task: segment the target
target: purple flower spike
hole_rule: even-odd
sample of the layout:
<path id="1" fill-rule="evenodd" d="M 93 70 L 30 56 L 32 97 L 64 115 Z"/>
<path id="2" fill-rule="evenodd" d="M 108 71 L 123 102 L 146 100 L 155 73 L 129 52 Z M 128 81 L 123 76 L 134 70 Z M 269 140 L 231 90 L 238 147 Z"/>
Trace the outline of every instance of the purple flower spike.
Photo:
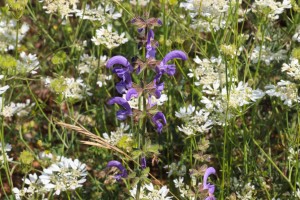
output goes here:
<path id="1" fill-rule="evenodd" d="M 130 106 L 128 102 L 124 99 L 120 97 L 114 97 L 112 98 L 108 101 L 109 106 L 110 105 L 115 104 L 117 104 L 123 107 L 124 109 L 125 110 L 121 110 L 117 111 L 117 119 L 120 120 L 125 120 L 127 117 L 132 115 L 132 111 Z"/>
<path id="2" fill-rule="evenodd" d="M 166 125 L 167 121 L 166 123 L 166 119 L 163 113 L 162 112 L 158 112 L 152 117 L 152 121 L 156 126 L 158 134 L 159 133 L 161 133 L 163 126 Z"/>
<path id="3" fill-rule="evenodd" d="M 210 167 L 206 169 L 203 180 L 203 187 L 204 191 L 206 189 L 208 189 L 209 194 L 209 198 L 208 196 L 205 200 L 215 200 L 215 196 L 214 198 L 213 194 L 215 190 L 215 186 L 213 184 L 207 183 L 207 181 L 208 177 L 212 174 L 216 174 L 216 170 L 212 167 Z"/>
<path id="4" fill-rule="evenodd" d="M 121 180 L 121 178 L 126 178 L 128 175 L 127 170 L 125 168 L 119 161 L 114 160 L 109 162 L 108 161 L 107 167 L 117 167 L 120 171 L 122 173 L 115 175 L 115 177 L 117 181 Z"/>
<path id="5" fill-rule="evenodd" d="M 147 167 L 146 160 L 145 156 L 144 158 L 143 156 L 141 159 L 141 168 L 144 169 Z"/>
<path id="6" fill-rule="evenodd" d="M 139 95 L 137 91 L 135 90 L 137 89 L 132 88 L 128 90 L 126 94 L 126 100 L 128 101 L 133 97 L 137 98 Z"/>

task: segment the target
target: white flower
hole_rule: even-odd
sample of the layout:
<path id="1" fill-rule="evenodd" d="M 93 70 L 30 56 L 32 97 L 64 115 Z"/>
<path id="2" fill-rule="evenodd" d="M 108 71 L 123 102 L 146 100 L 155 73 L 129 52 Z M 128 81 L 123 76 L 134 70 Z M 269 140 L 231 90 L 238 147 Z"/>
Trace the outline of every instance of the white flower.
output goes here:
<path id="1" fill-rule="evenodd" d="M 22 117 L 28 115 L 29 111 L 35 104 L 36 103 L 30 103 L 30 100 L 28 99 L 27 98 L 26 103 L 16 103 L 12 102 L 8 105 L 3 107 L 3 109 L 4 110 L 0 111 L 0 115 L 4 116 L 5 117 L 11 117 L 15 115 L 16 114 L 20 117 Z M 1 106 L 1 102 L 0 104 Z"/>
<path id="2" fill-rule="evenodd" d="M 104 86 L 102 85 L 107 85 L 106 81 L 109 80 L 113 79 L 112 78 L 112 75 L 108 75 L 108 76 L 104 74 L 98 74 L 98 78 L 97 85 L 100 87 Z"/>
<path id="3" fill-rule="evenodd" d="M 15 20 L 4 17 L 4 13 L 3 15 L 0 10 L 0 51 L 5 51 L 14 50 L 16 46 L 16 28 L 17 24 Z M 25 24 L 22 24 L 18 31 L 19 32 L 18 39 L 18 44 L 22 41 L 29 29 L 29 28 L 28 24 L 24 23 Z"/>
<path id="4" fill-rule="evenodd" d="M 283 60 L 287 58 L 286 53 L 287 55 L 287 51 L 282 49 L 277 52 L 272 52 L 271 49 L 263 45 L 260 47 L 261 46 L 256 46 L 253 50 L 250 56 L 251 61 L 255 64 L 258 63 L 259 60 L 263 61 L 267 64 L 265 65 L 270 65 L 272 61 L 277 61 Z"/>
<path id="5" fill-rule="evenodd" d="M 273 96 L 278 97 L 283 101 L 284 101 L 284 104 L 289 106 L 290 107 L 292 106 L 293 102 L 300 102 L 300 97 L 298 96 L 298 92 L 297 85 L 294 83 L 289 82 L 291 81 L 280 80 L 275 87 L 275 85 L 269 85 L 265 86 L 266 91 L 265 91 L 269 96 Z"/>
<path id="6" fill-rule="evenodd" d="M 299 62 L 297 58 L 292 58 L 294 57 L 290 58 L 290 63 L 288 64 L 284 63 L 282 66 L 281 70 L 282 72 L 286 72 L 289 76 L 296 80 L 300 80 L 300 66 Z"/>
<path id="7" fill-rule="evenodd" d="M 254 5 L 253 3 L 252 10 L 253 12 L 257 12 L 267 14 L 267 16 L 271 21 L 276 20 L 280 17 L 278 16 L 284 12 L 284 9 L 288 9 L 292 7 L 291 5 L 291 1 L 289 0 L 283 0 L 283 2 L 280 2 L 272 0 L 255 0 Z"/>
<path id="8" fill-rule="evenodd" d="M 195 132 L 192 126 L 186 126 L 182 125 L 181 127 L 179 126 L 177 126 L 178 130 L 182 132 L 188 136 L 195 135 Z"/>
<path id="9" fill-rule="evenodd" d="M 36 71 L 39 67 L 39 62 L 35 54 L 28 54 L 27 56 L 25 52 L 21 52 L 20 55 L 20 60 L 18 60 L 17 69 L 18 73 L 28 73 L 35 74 L 38 72 Z"/>
<path id="10" fill-rule="evenodd" d="M 99 67 L 104 67 L 106 65 L 107 57 L 106 55 L 100 56 L 99 60 L 95 57 L 94 56 L 90 56 L 87 54 L 82 54 L 84 55 L 80 56 L 80 62 L 78 66 L 79 73 L 82 74 L 87 73 L 91 73 L 97 69 Z"/>
<path id="11" fill-rule="evenodd" d="M 21 190 L 19 190 L 19 189 L 15 187 L 15 188 L 12 189 L 12 190 L 14 193 L 16 200 L 21 200 L 23 196 L 24 198 L 25 194 L 26 196 L 27 188 L 25 188 Z"/>
<path id="12" fill-rule="evenodd" d="M 169 191 L 169 189 L 165 186 L 161 187 L 159 190 L 154 188 L 153 184 L 151 183 L 148 184 L 140 186 L 140 190 L 139 199 L 156 200 L 171 200 L 172 198 L 173 197 L 168 197 L 167 195 Z M 130 189 L 130 193 L 133 198 L 136 199 L 137 187 L 136 185 L 131 191 Z"/>
<path id="13" fill-rule="evenodd" d="M 111 131 L 110 136 L 106 133 L 103 133 L 103 136 L 106 141 L 113 145 L 117 145 L 120 140 L 124 137 L 127 137 L 127 140 L 131 140 L 132 138 L 132 134 L 129 134 L 125 132 L 128 131 L 130 127 L 129 126 L 129 125 L 122 123 L 121 122 L 120 127 L 117 128 L 116 131 Z"/>
<path id="14" fill-rule="evenodd" d="M 76 11 L 77 5 L 75 4 L 79 3 L 79 0 L 54 0 L 56 1 L 50 0 L 41 0 L 38 2 L 43 2 L 43 9 L 46 9 L 46 13 L 51 14 L 55 13 L 59 13 L 63 19 L 64 18 L 70 16 Z"/>
<path id="15" fill-rule="evenodd" d="M 5 160 L 9 162 L 13 160 L 13 158 L 10 158 L 7 153 L 7 152 L 11 151 L 12 148 L 10 144 L 6 144 L 3 149 L 1 142 L 0 144 L 0 167 L 4 162 Z"/>
<path id="16" fill-rule="evenodd" d="M 73 160 L 69 158 L 61 157 L 57 159 L 61 160 L 56 163 L 43 170 L 43 174 L 38 177 L 44 186 L 44 188 L 48 191 L 54 190 L 56 195 L 58 195 L 63 191 L 70 190 L 74 190 L 79 187 L 82 187 L 82 185 L 86 180 L 87 173 L 86 170 L 86 165 L 81 163 L 78 159 Z"/>
<path id="17" fill-rule="evenodd" d="M 198 66 L 194 69 L 190 69 L 188 75 L 191 78 L 195 78 L 196 81 L 194 82 L 196 86 L 203 85 L 209 85 L 214 83 L 217 81 L 221 82 L 225 82 L 225 66 L 223 62 L 222 61 L 221 57 L 215 58 L 216 57 L 212 57 L 209 59 L 205 58 L 201 60 L 197 55 L 194 61 Z"/>
<path id="18" fill-rule="evenodd" d="M 76 16 L 77 16 L 83 19 L 93 21 L 97 21 L 103 25 L 104 24 L 113 19 L 114 21 L 122 16 L 122 12 L 115 12 L 115 7 L 111 4 L 106 4 L 105 6 L 102 4 L 101 4 L 96 8 L 90 8 L 90 6 L 88 3 L 85 8 L 85 10 L 76 10 Z"/>
<path id="19" fill-rule="evenodd" d="M 186 10 L 189 11 L 189 14 L 192 19 L 191 28 L 198 29 L 201 31 L 206 32 L 210 32 L 212 27 L 215 31 L 221 29 L 225 27 L 227 18 L 228 18 L 229 14 L 228 12 L 230 8 L 235 10 L 236 6 L 234 5 L 236 1 L 222 0 L 208 0 L 204 1 L 200 0 L 187 0 L 184 2 L 180 3 L 180 7 L 182 7 Z M 236 3 L 241 4 L 241 0 Z"/>
<path id="20" fill-rule="evenodd" d="M 138 5 L 139 6 L 145 7 L 150 1 L 151 0 L 130 0 L 130 4 L 134 5 L 134 6 Z"/>
<path id="21" fill-rule="evenodd" d="M 179 118 L 185 119 L 190 118 L 192 114 L 195 110 L 195 107 L 190 104 L 188 107 L 181 107 L 179 112 L 175 112 L 175 116 Z"/>
<path id="22" fill-rule="evenodd" d="M 129 39 L 125 38 L 125 34 L 124 32 L 119 35 L 117 32 L 113 32 L 112 29 L 112 25 L 108 23 L 107 28 L 101 27 L 100 29 L 96 30 L 96 38 L 95 36 L 91 39 L 97 46 L 101 44 L 102 44 L 108 48 L 109 49 L 111 49 L 119 46 L 122 44 L 126 43 L 128 40 Z"/>

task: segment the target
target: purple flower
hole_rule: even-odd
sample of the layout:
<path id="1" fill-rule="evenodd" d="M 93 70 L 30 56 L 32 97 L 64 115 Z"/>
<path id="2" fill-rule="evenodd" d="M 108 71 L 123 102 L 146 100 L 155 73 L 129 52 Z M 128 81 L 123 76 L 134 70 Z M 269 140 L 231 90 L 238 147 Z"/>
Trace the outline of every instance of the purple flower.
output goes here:
<path id="1" fill-rule="evenodd" d="M 132 111 L 130 106 L 128 102 L 124 99 L 120 97 L 114 97 L 112 98 L 108 101 L 109 106 L 110 105 L 115 104 L 117 104 L 123 107 L 124 109 L 125 110 L 121 110 L 117 111 L 117 119 L 122 120 L 124 120 L 128 117 L 126 116 L 130 116 L 132 115 Z"/>
<path id="2" fill-rule="evenodd" d="M 161 94 L 164 88 L 164 82 L 157 84 L 158 81 L 156 79 L 154 80 L 155 88 L 156 88 L 154 94 L 154 95 L 158 100 L 161 96 Z"/>
<path id="3" fill-rule="evenodd" d="M 108 68 L 110 68 L 117 64 L 120 65 L 125 66 L 123 67 L 130 69 L 128 70 L 132 72 L 133 70 L 132 66 L 130 64 L 126 58 L 122 56 L 118 55 L 119 56 L 115 56 L 111 58 L 107 61 L 106 66 Z"/>
<path id="4" fill-rule="evenodd" d="M 207 189 L 209 193 L 209 196 L 204 200 L 215 200 L 215 198 L 213 194 L 215 190 L 215 186 L 213 184 L 207 183 L 207 181 L 208 177 L 212 174 L 216 174 L 216 170 L 212 167 L 210 167 L 206 169 L 203 180 L 203 188 L 204 190 Z"/>
<path id="5" fill-rule="evenodd" d="M 152 41 L 154 40 L 154 34 L 153 30 L 149 29 L 147 40 L 146 49 L 147 50 L 146 55 L 147 60 L 149 58 L 155 58 L 156 53 L 156 49 L 158 45 L 157 42 L 154 41 L 154 45 Z"/>
<path id="6" fill-rule="evenodd" d="M 116 74 L 121 80 L 116 86 L 117 91 L 121 94 L 124 93 L 125 90 L 131 88 L 132 84 L 131 74 L 133 70 L 133 68 L 126 58 L 122 56 L 114 56 L 107 61 L 106 67 L 109 68 L 113 68 L 112 72 Z"/>
<path id="7" fill-rule="evenodd" d="M 118 181 L 122 179 L 120 178 L 126 178 L 128 175 L 127 170 L 125 168 L 119 161 L 114 160 L 109 162 L 108 161 L 107 167 L 117 167 L 120 171 L 122 173 L 120 173 L 116 175 L 115 174 L 115 179 Z"/>
<path id="8" fill-rule="evenodd" d="M 172 76 L 175 74 L 176 70 L 175 64 L 167 64 L 168 62 L 169 61 L 177 58 L 182 60 L 186 60 L 187 58 L 186 54 L 182 51 L 178 50 L 174 50 L 174 51 L 169 52 L 163 59 L 159 65 L 158 67 L 157 65 L 157 69 L 156 71 L 161 74 L 161 75 L 165 73 Z"/>
<path id="9" fill-rule="evenodd" d="M 141 159 L 141 168 L 144 169 L 147 167 L 146 160 L 147 159 L 143 156 Z"/>
<path id="10" fill-rule="evenodd" d="M 135 88 L 132 88 L 128 90 L 126 94 L 126 100 L 128 101 L 133 97 L 137 98 L 139 95 L 139 94 Z"/>
<path id="11" fill-rule="evenodd" d="M 155 125 L 157 129 L 157 132 L 160 133 L 161 133 L 163 126 L 166 125 L 167 121 L 166 123 L 166 119 L 163 113 L 162 112 L 158 112 L 152 117 L 152 121 Z"/>

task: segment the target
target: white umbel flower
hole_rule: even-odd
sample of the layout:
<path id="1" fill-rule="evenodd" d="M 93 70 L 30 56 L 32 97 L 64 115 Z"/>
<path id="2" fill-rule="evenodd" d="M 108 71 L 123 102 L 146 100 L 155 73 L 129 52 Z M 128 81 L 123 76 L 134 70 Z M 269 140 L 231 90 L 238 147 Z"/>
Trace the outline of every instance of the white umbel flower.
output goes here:
<path id="1" fill-rule="evenodd" d="M 124 32 L 119 35 L 117 32 L 112 31 L 112 25 L 108 23 L 107 28 L 101 27 L 100 29 L 96 30 L 96 36 L 95 36 L 91 39 L 94 43 L 97 46 L 101 44 L 110 49 L 120 46 L 120 45 L 125 43 L 129 40 L 126 38 L 125 39 L 125 34 Z"/>
<path id="2" fill-rule="evenodd" d="M 44 186 L 45 189 L 49 191 L 53 190 L 54 191 L 56 195 L 58 195 L 63 191 L 70 190 L 74 190 L 79 187 L 82 187 L 82 185 L 86 180 L 86 178 L 85 178 L 87 174 L 86 169 L 86 165 L 81 163 L 78 159 L 73 160 L 69 158 L 61 157 L 60 156 L 60 161 L 43 170 L 43 171 L 42 175 L 38 176 Z"/>

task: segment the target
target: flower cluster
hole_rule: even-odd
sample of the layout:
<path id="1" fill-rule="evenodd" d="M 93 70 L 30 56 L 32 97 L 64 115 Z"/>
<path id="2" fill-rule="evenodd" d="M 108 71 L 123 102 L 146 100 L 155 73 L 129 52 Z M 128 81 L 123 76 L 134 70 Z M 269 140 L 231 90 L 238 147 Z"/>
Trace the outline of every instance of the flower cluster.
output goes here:
<path id="1" fill-rule="evenodd" d="M 126 98 L 118 97 L 114 97 L 108 101 L 108 105 L 117 104 L 124 108 L 117 112 L 117 118 L 120 120 L 125 120 L 128 116 L 132 116 L 136 121 L 143 117 L 147 116 L 151 118 L 151 122 L 156 126 L 157 132 L 161 133 L 162 129 L 166 124 L 166 119 L 163 113 L 156 109 L 157 103 L 152 101 L 152 98 L 160 99 L 164 88 L 164 84 L 161 80 L 162 75 L 166 74 L 170 76 L 174 76 L 176 69 L 174 64 L 168 64 L 168 62 L 176 58 L 186 60 L 187 58 L 186 54 L 182 51 L 176 50 L 169 52 L 161 61 L 155 60 L 157 43 L 154 39 L 154 32 L 150 27 L 159 26 L 163 23 L 159 19 L 151 18 L 147 20 L 140 18 L 135 18 L 131 22 L 138 26 L 140 34 L 144 35 L 146 51 L 146 60 L 138 59 L 133 62 L 133 66 L 125 57 L 119 55 L 111 58 L 107 61 L 107 68 L 109 68 L 120 78 L 120 82 L 115 85 L 118 92 Z M 139 85 L 132 82 L 131 73 L 135 70 L 138 75 L 142 74 L 142 72 L 148 68 L 153 70 L 156 74 L 153 80 L 146 84 L 144 79 L 140 85 Z M 137 99 L 142 99 L 144 103 L 142 108 L 132 108 L 129 103 L 132 98 Z"/>
<path id="2" fill-rule="evenodd" d="M 287 74 L 288 75 L 295 80 L 300 80 L 300 67 L 299 60 L 296 58 L 292 58 L 294 57 L 290 58 L 290 63 L 286 64 L 286 63 L 283 64 L 281 70 L 282 72 L 286 72 Z"/>
<path id="3" fill-rule="evenodd" d="M 252 6 L 252 11 L 255 12 L 263 13 L 263 14 L 267 15 L 268 19 L 272 21 L 276 20 L 280 17 L 278 16 L 283 13 L 285 9 L 288 9 L 292 7 L 291 2 L 290 0 L 283 0 L 283 2 L 280 2 L 272 0 L 255 0 L 254 4 Z"/>
<path id="4" fill-rule="evenodd" d="M 3 165 L 5 160 L 8 161 L 12 161 L 13 159 L 14 158 L 10 158 L 7 154 L 7 152 L 11 151 L 12 148 L 10 144 L 6 144 L 3 148 L 1 143 L 0 142 L 0 166 Z"/>
<path id="5" fill-rule="evenodd" d="M 85 73 L 89 74 L 91 73 L 99 67 L 105 66 L 107 60 L 107 56 L 100 56 L 99 61 L 96 57 L 92 56 L 89 56 L 88 54 L 84 54 L 80 56 L 80 62 L 77 67 L 80 74 L 85 74 Z"/>
<path id="6" fill-rule="evenodd" d="M 220 90 L 220 84 L 217 80 L 212 86 L 206 86 L 203 92 L 209 96 L 203 96 L 201 101 L 205 106 L 205 110 L 210 113 L 210 119 L 215 123 L 221 125 L 225 123 L 226 118 L 229 119 L 233 117 L 234 115 L 239 113 L 241 108 L 245 105 L 248 105 L 260 99 L 265 95 L 263 91 L 259 89 L 254 90 L 250 87 L 249 87 L 247 83 L 239 82 L 238 84 L 232 83 L 230 88 L 224 87 Z"/>
<path id="7" fill-rule="evenodd" d="M 54 192 L 55 195 L 59 195 L 61 192 L 69 190 L 74 190 L 77 188 L 82 187 L 82 185 L 86 180 L 87 173 L 86 170 L 86 165 L 81 163 L 78 159 L 72 160 L 71 158 L 67 158 L 62 156 L 56 157 L 56 162 L 48 167 L 44 169 L 42 175 L 38 176 L 35 174 L 29 174 L 29 179 L 27 178 L 24 180 L 26 187 L 23 187 L 23 189 L 14 188 L 13 191 L 15 195 L 16 199 L 22 199 L 23 196 L 27 198 L 31 197 L 44 196 L 49 192 Z M 52 154 L 49 155 L 51 156 L 47 155 L 49 159 L 53 158 Z"/>
<path id="8" fill-rule="evenodd" d="M 283 60 L 287 58 L 287 51 L 283 49 L 282 49 L 277 52 L 273 52 L 272 53 L 271 48 L 267 47 L 264 45 L 262 46 L 256 46 L 253 50 L 250 56 L 251 61 L 255 64 L 259 62 L 257 61 L 264 61 L 266 65 L 270 65 L 272 61 L 277 61 Z"/>
<path id="9" fill-rule="evenodd" d="M 95 45 L 99 45 L 101 44 L 108 48 L 108 49 L 112 49 L 117 47 L 127 42 L 129 40 L 125 37 L 125 33 L 124 32 L 119 35 L 118 33 L 113 31 L 112 29 L 112 25 L 108 23 L 107 28 L 103 27 L 99 28 L 101 29 L 96 30 L 96 36 L 95 36 L 91 39 L 94 43 Z"/>
<path id="10" fill-rule="evenodd" d="M 27 98 L 26 103 L 16 103 L 12 102 L 8 105 L 4 106 L 2 111 L 0 111 L 0 115 L 2 115 L 4 117 L 13 117 L 16 113 L 18 117 L 27 116 L 30 110 L 35 104 L 36 103 L 30 103 L 30 99 L 28 99 Z M 2 107 L 2 102 L 0 97 L 0 107 Z"/>
<path id="11" fill-rule="evenodd" d="M 16 21 L 12 19 L 8 19 L 0 11 L 0 52 L 3 51 L 7 52 L 5 51 L 13 50 L 15 49 L 17 34 L 16 29 L 17 23 Z M 29 29 L 29 28 L 28 24 L 24 23 L 23 23 L 19 29 L 18 32 L 18 43 L 24 38 Z"/>
<path id="12" fill-rule="evenodd" d="M 27 56 L 25 52 L 21 52 L 20 55 L 17 65 L 17 69 L 16 69 L 18 73 L 23 74 L 29 73 L 34 74 L 35 74 L 38 72 L 36 71 L 39 67 L 39 62 L 35 54 L 28 54 Z"/>
<path id="13" fill-rule="evenodd" d="M 8 88 L 9 90 L 9 85 L 5 85 L 5 86 L 0 87 L 0 95 L 4 93 Z M 4 75 L 0 75 L 0 80 L 4 78 Z M 2 99 L 0 96 L 0 103 L 2 103 Z"/>
<path id="14" fill-rule="evenodd" d="M 88 3 L 83 11 L 83 9 L 77 9 L 75 12 L 77 17 L 79 17 L 85 20 L 96 21 L 102 23 L 100 24 L 104 24 L 107 22 L 112 19 L 115 20 L 121 17 L 122 15 L 121 13 L 117 12 L 115 12 L 115 7 L 111 4 L 107 4 L 105 5 L 101 4 L 96 8 L 90 8 L 90 6 Z"/>
<path id="15" fill-rule="evenodd" d="M 216 57 L 212 57 L 209 59 L 205 58 L 201 60 L 197 55 L 194 59 L 194 61 L 197 65 L 197 67 L 192 69 L 189 69 L 190 73 L 186 74 L 191 78 L 195 78 L 194 84 L 197 86 L 202 85 L 208 85 L 212 84 L 216 81 L 218 80 L 224 83 L 225 81 L 225 65 L 222 61 L 221 57 L 215 58 Z"/>
<path id="16" fill-rule="evenodd" d="M 190 15 L 192 19 L 192 22 L 191 27 L 195 29 L 199 29 L 204 32 L 209 32 L 213 30 L 211 29 L 218 30 L 224 28 L 226 24 L 227 19 L 229 15 L 229 9 L 235 8 L 235 1 L 223 0 L 217 0 L 219 1 L 211 0 L 204 1 L 194 0 L 186 0 L 186 2 L 184 2 L 180 3 L 180 7 L 182 7 L 186 10 L 188 10 Z M 239 5 L 242 2 L 238 1 Z"/>
<path id="17" fill-rule="evenodd" d="M 156 189 L 153 185 L 154 184 L 150 183 L 141 186 L 139 195 L 138 199 L 143 199 L 160 200 L 169 200 L 173 198 L 168 196 L 167 195 L 169 191 L 170 190 L 166 187 L 168 186 L 163 186 L 160 188 Z M 133 199 L 137 199 L 137 186 L 135 186 L 131 191 L 130 189 L 130 193 L 133 198 Z"/>
<path id="18" fill-rule="evenodd" d="M 51 14 L 59 13 L 63 19 L 64 18 L 70 16 L 74 13 L 75 13 L 77 7 L 77 3 L 79 3 L 79 0 L 54 0 L 56 1 L 50 0 L 41 0 L 38 2 L 43 2 L 43 9 L 47 10 L 46 11 L 46 13 Z"/>
<path id="19" fill-rule="evenodd" d="M 181 118 L 185 123 L 185 125 L 179 126 L 178 127 L 179 131 L 183 132 L 184 133 L 188 136 L 193 135 L 195 135 L 195 133 L 201 133 L 206 132 L 210 129 L 213 124 L 212 120 L 208 119 L 210 113 L 202 109 L 198 111 L 195 112 L 195 107 L 191 105 L 190 105 L 186 108 L 184 107 L 180 108 L 180 112 L 175 112 L 176 117 Z"/>
<path id="20" fill-rule="evenodd" d="M 49 87 L 55 92 L 64 96 L 64 98 L 68 99 L 72 99 L 79 100 L 83 98 L 85 94 L 89 95 L 93 95 L 92 94 L 88 92 L 89 88 L 83 81 L 81 78 L 76 79 L 72 77 L 73 78 L 67 78 L 61 77 L 54 79 L 49 78 L 51 77 L 47 77 L 45 80 L 45 84 L 48 88 Z"/>
<path id="21" fill-rule="evenodd" d="M 123 123 L 121 123 L 120 127 L 118 127 L 116 131 L 111 131 L 109 136 L 107 133 L 103 133 L 103 136 L 106 141 L 113 145 L 118 146 L 116 145 L 120 142 L 119 141 L 125 138 L 127 140 L 131 140 L 132 134 L 130 134 L 124 133 L 129 130 L 130 126 Z"/>
<path id="22" fill-rule="evenodd" d="M 292 40 L 295 41 L 300 42 L 300 26 L 298 25 L 294 34 L 292 37 Z"/>
<path id="23" fill-rule="evenodd" d="M 272 85 L 272 84 L 265 86 L 266 92 L 266 94 L 272 97 L 272 96 L 279 97 L 284 103 L 286 105 L 290 107 L 293 105 L 293 102 L 300 102 L 300 98 L 298 95 L 298 89 L 296 84 L 289 81 L 281 80 L 275 85 Z"/>

